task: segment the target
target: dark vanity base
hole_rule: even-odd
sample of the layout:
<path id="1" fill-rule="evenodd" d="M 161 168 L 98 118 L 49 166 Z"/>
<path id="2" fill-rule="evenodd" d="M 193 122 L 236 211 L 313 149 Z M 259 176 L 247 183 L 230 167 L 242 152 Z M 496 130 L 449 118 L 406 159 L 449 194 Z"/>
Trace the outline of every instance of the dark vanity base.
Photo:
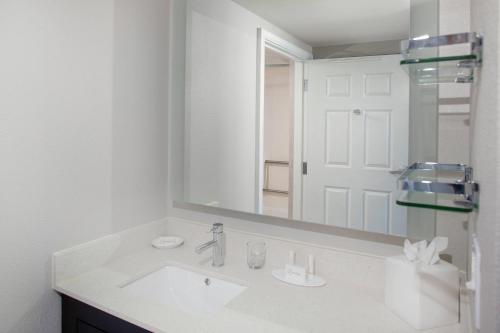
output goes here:
<path id="1" fill-rule="evenodd" d="M 116 317 L 69 297 L 65 295 L 61 295 L 62 299 L 62 333 L 145 333 L 150 332 Z"/>

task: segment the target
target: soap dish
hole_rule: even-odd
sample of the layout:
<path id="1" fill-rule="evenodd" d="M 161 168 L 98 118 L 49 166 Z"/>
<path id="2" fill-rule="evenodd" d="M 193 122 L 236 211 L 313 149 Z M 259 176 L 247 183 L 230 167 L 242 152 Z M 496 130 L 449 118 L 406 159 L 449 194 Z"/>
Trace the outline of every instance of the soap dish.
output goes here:
<path id="1" fill-rule="evenodd" d="M 291 278 L 288 277 L 285 271 L 285 269 L 277 269 L 272 271 L 272 275 L 277 279 L 283 282 L 299 286 L 310 287 L 320 287 L 325 285 L 326 283 L 325 279 L 322 278 L 316 275 L 307 275 L 305 280 L 303 281 Z"/>
<path id="2" fill-rule="evenodd" d="M 159 249 L 172 249 L 178 247 L 183 244 L 184 240 L 184 239 L 180 237 L 170 236 L 164 236 L 154 239 L 152 242 L 152 246 Z"/>

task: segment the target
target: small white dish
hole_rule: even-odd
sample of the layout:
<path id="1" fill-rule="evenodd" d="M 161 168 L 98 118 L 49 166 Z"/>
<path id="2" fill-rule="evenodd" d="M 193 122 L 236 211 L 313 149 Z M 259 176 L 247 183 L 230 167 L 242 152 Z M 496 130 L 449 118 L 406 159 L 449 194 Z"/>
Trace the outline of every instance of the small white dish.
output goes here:
<path id="1" fill-rule="evenodd" d="M 178 247 L 183 244 L 184 240 L 183 238 L 174 236 L 165 236 L 154 239 L 152 242 L 152 246 L 159 249 L 172 249 Z"/>
<path id="2" fill-rule="evenodd" d="M 277 279 L 283 282 L 294 285 L 306 287 L 320 287 L 326 284 L 326 280 L 316 275 L 310 275 L 308 274 L 305 281 L 300 281 L 288 277 L 284 269 L 277 269 L 272 271 L 272 275 Z"/>

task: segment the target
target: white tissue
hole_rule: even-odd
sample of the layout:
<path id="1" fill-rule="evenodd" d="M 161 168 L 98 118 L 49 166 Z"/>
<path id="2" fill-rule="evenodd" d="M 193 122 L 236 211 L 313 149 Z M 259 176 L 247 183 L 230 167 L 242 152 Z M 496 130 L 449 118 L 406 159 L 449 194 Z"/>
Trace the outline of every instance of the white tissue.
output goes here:
<path id="1" fill-rule="evenodd" d="M 426 265 L 433 265 L 437 263 L 440 259 L 439 254 L 447 248 L 448 244 L 448 237 L 435 237 L 428 246 L 425 240 L 421 241 L 411 244 L 409 240 L 404 240 L 404 253 L 409 262 L 420 262 Z"/>
<path id="2" fill-rule="evenodd" d="M 435 237 L 431 243 L 435 243 L 434 255 L 433 255 L 429 264 L 433 265 L 437 263 L 440 259 L 439 254 L 445 250 L 448 246 L 448 238 L 446 237 Z"/>
<path id="3" fill-rule="evenodd" d="M 420 258 L 419 258 L 422 263 L 428 265 L 430 264 L 435 254 L 436 250 L 436 246 L 434 241 L 433 240 L 423 252 L 420 256 Z"/>
<path id="4" fill-rule="evenodd" d="M 423 250 L 427 247 L 427 243 L 425 240 L 411 244 L 411 243 L 407 238 L 404 242 L 404 253 L 407 259 L 411 262 L 413 262 L 419 260 L 419 256 L 421 255 Z"/>

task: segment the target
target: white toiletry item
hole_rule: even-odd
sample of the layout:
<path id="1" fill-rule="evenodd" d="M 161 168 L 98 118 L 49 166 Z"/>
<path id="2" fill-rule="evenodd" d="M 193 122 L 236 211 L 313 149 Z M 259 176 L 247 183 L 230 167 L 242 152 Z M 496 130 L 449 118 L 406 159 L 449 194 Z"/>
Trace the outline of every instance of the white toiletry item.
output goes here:
<path id="1" fill-rule="evenodd" d="M 183 244 L 184 240 L 183 238 L 174 236 L 162 236 L 164 237 L 159 237 L 153 240 L 152 242 L 152 246 L 159 249 L 172 249 L 178 247 Z"/>
<path id="2" fill-rule="evenodd" d="M 286 274 L 285 269 L 277 269 L 272 271 L 272 275 L 277 279 L 283 282 L 294 285 L 306 287 L 319 287 L 323 286 L 327 283 L 323 278 L 316 275 L 306 275 L 305 280 L 301 280 L 290 278 L 290 276 Z"/>
<path id="3" fill-rule="evenodd" d="M 292 250 L 289 251 L 288 264 L 290 265 L 294 265 L 295 263 L 295 252 Z"/>
<path id="4" fill-rule="evenodd" d="M 304 282 L 306 279 L 306 269 L 303 267 L 296 265 L 292 265 L 289 264 L 285 265 L 285 273 L 288 279 L 296 281 L 299 283 Z"/>
<path id="5" fill-rule="evenodd" d="M 308 257 L 308 269 L 307 273 L 310 275 L 314 275 L 315 273 L 315 259 L 314 255 L 310 254 Z"/>
<path id="6" fill-rule="evenodd" d="M 385 304 L 396 314 L 416 329 L 428 329 L 455 324 L 459 318 L 459 272 L 458 267 L 441 260 L 434 264 L 428 265 L 420 261 L 410 262 L 405 255 L 386 258 L 385 265 Z M 435 244 L 429 251 L 435 253 L 438 249 Z M 427 254 L 424 259 L 433 258 L 433 255 Z"/>
<path id="7" fill-rule="evenodd" d="M 277 279 L 283 282 L 299 286 L 312 287 L 319 287 L 325 285 L 326 281 L 322 278 L 316 275 L 315 274 L 315 269 L 314 256 L 309 254 L 308 259 L 308 267 L 306 272 L 306 268 L 295 264 L 295 251 L 289 251 L 288 264 L 286 264 L 284 269 L 276 269 L 272 271 L 272 275 Z"/>

